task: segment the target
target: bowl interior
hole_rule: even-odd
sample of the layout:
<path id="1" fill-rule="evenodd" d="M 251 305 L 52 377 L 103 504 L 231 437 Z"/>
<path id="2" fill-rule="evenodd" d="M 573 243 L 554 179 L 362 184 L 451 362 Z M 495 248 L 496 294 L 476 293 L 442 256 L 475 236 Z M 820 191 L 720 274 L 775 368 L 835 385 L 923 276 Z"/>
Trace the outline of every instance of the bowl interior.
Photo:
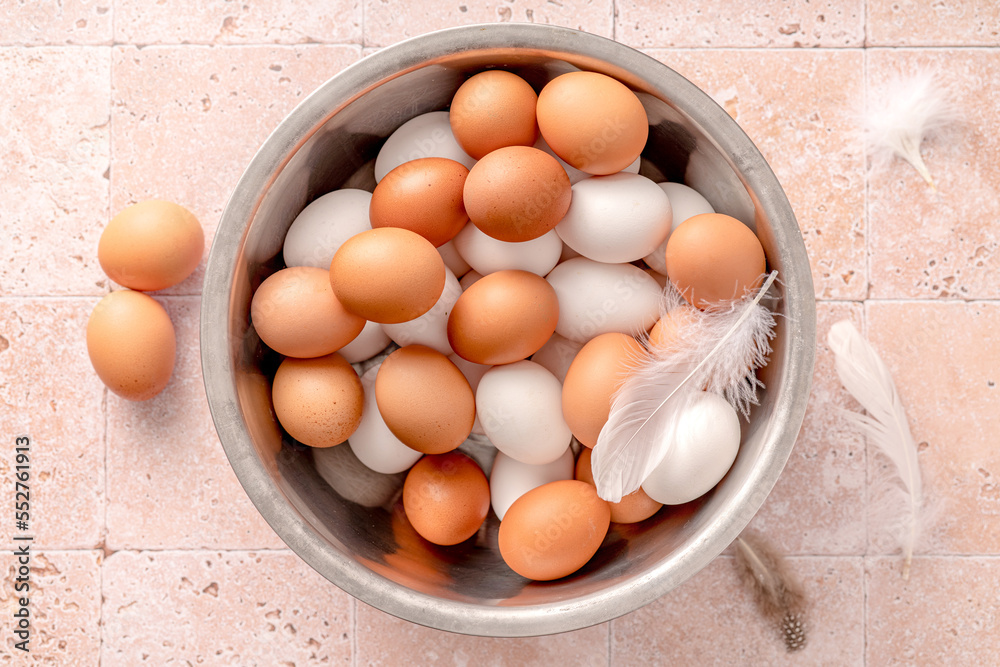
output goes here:
<path id="1" fill-rule="evenodd" d="M 614 42 L 566 29 L 523 25 L 458 28 L 424 36 L 376 53 L 333 78 L 296 109 L 269 138 L 246 171 L 222 218 L 207 270 L 202 325 L 203 364 L 211 408 L 227 455 L 253 502 L 288 545 L 334 583 L 368 603 L 409 620 L 452 631 L 491 635 L 533 635 L 572 629 L 607 620 L 641 606 L 685 580 L 715 557 L 742 529 L 766 497 L 789 454 L 802 419 L 811 375 L 815 321 L 811 278 L 798 228 L 784 195 L 763 159 L 737 125 L 700 90 L 661 64 Z M 361 467 L 346 445 L 318 453 L 292 440 L 278 426 L 270 401 L 270 380 L 281 358 L 261 344 L 248 318 L 252 292 L 269 275 L 282 267 L 281 244 L 294 217 L 314 198 L 340 187 L 374 188 L 373 161 L 386 136 L 405 121 L 424 112 L 446 109 L 455 90 L 472 72 L 499 67 L 514 71 L 539 89 L 553 76 L 578 69 L 600 71 L 623 81 L 639 94 L 652 125 L 640 172 L 654 179 L 684 182 L 701 192 L 719 212 L 731 214 L 755 229 L 780 280 L 770 305 L 780 316 L 771 361 L 761 376 L 767 387 L 745 428 L 740 452 L 729 474 L 713 492 L 691 504 L 665 508 L 652 518 L 637 525 L 613 525 L 596 557 L 578 573 L 556 582 L 531 582 L 513 573 L 501 560 L 496 544 L 498 521 L 493 512 L 475 538 L 455 547 L 437 547 L 417 537 L 397 502 L 403 476 L 378 475 Z M 474 437 L 462 446 L 489 470 L 489 446 Z"/>

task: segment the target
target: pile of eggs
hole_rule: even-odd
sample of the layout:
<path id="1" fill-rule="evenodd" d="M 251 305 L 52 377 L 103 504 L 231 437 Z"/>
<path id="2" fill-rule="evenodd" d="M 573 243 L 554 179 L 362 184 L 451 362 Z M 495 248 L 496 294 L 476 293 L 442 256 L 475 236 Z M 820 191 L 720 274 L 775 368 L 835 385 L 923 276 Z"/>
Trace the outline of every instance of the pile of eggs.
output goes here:
<path id="1" fill-rule="evenodd" d="M 107 277 L 127 289 L 112 291 L 99 301 L 88 320 L 86 342 L 91 363 L 102 382 L 114 393 L 128 400 L 143 401 L 155 397 L 167 386 L 174 368 L 176 340 L 174 328 L 166 309 L 145 292 L 162 290 L 183 282 L 197 267 L 204 251 L 204 235 L 200 223 L 192 213 L 180 205 L 160 200 L 148 200 L 131 205 L 115 215 L 103 231 L 98 244 L 98 260 Z"/>
<path id="2" fill-rule="evenodd" d="M 340 189 L 313 200 L 291 224 L 282 249 L 286 267 L 267 277 L 253 295 L 250 320 L 264 343 L 285 357 L 274 374 L 272 397 L 276 418 L 292 438 L 317 449 L 348 445 L 361 463 L 379 474 L 406 474 L 401 497 L 406 517 L 420 536 L 437 545 L 456 545 L 476 535 L 491 509 L 501 521 L 497 543 L 504 561 L 518 574 L 534 580 L 554 580 L 578 570 L 596 553 L 612 522 L 644 521 L 666 504 L 686 503 L 709 491 L 735 459 L 740 433 L 735 413 L 722 398 L 707 394 L 697 427 L 712 433 L 681 448 L 657 479 L 614 504 L 597 496 L 590 468 L 590 451 L 608 417 L 612 397 L 636 355 L 648 346 L 667 345 L 683 334 L 686 319 L 708 304 L 741 296 L 765 270 L 764 253 L 755 235 L 738 220 L 715 212 L 704 197 L 681 183 L 657 183 L 637 173 L 650 126 L 640 99 L 618 80 L 593 72 L 573 72 L 553 78 L 538 92 L 514 73 L 491 69 L 470 77 L 457 91 L 448 110 L 419 115 L 399 127 L 385 142 L 374 163 L 375 190 Z M 489 479 L 475 460 L 457 450 L 472 434 L 485 435 L 496 450 Z M 679 311 L 659 312 L 667 280 L 689 301 Z"/>

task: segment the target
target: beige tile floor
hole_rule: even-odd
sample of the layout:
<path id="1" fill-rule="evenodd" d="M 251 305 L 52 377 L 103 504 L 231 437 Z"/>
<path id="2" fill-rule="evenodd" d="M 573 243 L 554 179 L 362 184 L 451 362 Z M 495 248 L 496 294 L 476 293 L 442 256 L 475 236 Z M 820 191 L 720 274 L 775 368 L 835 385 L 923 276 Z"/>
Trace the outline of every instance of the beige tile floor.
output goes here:
<path id="1" fill-rule="evenodd" d="M 1000 6 L 993 0 L 686 0 L 493 1 L 307 0 L 37 0 L 0 3 L 0 225 L 0 434 L 7 448 L 16 433 L 30 433 L 35 444 L 34 642 L 28 659 L 12 650 L 13 571 L 11 521 L 0 520 L 0 664 L 107 665 L 212 664 L 477 665 L 849 664 L 986 665 L 1000 661 L 1000 202 Z M 801 436 L 781 480 L 752 524 L 786 551 L 813 601 L 811 642 L 801 654 L 786 655 L 740 589 L 727 554 L 654 604 L 609 623 L 559 636 L 505 641 L 450 635 L 401 622 L 339 592 L 288 551 L 253 509 L 227 464 L 207 412 L 198 359 L 197 322 L 202 271 L 159 297 L 178 326 L 178 369 L 164 394 L 144 404 L 128 403 L 106 393 L 90 369 L 82 337 L 89 310 L 111 287 L 96 261 L 96 241 L 110 214 L 143 197 L 164 197 L 192 208 L 210 236 L 243 166 L 276 123 L 320 82 L 375 48 L 449 24 L 530 20 L 581 28 L 642 49 L 698 83 L 734 116 L 765 154 L 791 198 L 812 260 L 821 336 L 814 389 Z M 865 329 L 895 375 L 920 448 L 928 492 L 939 507 L 906 582 L 891 545 L 868 518 L 868 481 L 880 462 L 833 416 L 831 407 L 855 405 L 836 382 L 823 336 L 832 322 L 847 317 Z M 925 157 L 940 187 L 934 194 L 903 163 L 869 173 L 858 128 L 867 100 L 880 94 L 893 72 L 932 65 L 951 83 L 967 122 L 954 137 L 925 145 Z M 0 456 L 1 488 L 12 488 L 11 456 Z"/>

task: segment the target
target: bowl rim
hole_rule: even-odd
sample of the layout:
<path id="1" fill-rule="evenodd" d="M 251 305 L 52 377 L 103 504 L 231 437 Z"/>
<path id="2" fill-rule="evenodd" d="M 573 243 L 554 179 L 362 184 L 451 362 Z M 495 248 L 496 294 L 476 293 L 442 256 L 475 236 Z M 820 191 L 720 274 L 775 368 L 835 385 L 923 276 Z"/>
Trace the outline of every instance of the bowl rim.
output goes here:
<path id="1" fill-rule="evenodd" d="M 358 60 L 326 81 L 287 115 L 260 147 L 240 178 L 222 214 L 207 262 L 202 295 L 200 334 L 202 368 L 207 397 L 218 435 L 235 474 L 259 512 L 289 548 L 332 583 L 355 597 L 387 613 L 429 627 L 463 634 L 505 637 L 535 636 L 579 629 L 610 620 L 647 605 L 695 574 L 737 537 L 770 493 L 790 454 L 806 411 L 815 353 L 815 299 L 807 254 L 792 209 L 777 179 L 754 144 L 731 117 L 703 91 L 664 64 L 619 42 L 570 28 L 535 24 L 476 24 L 443 29 L 410 38 Z M 772 419 L 785 426 L 765 435 L 765 444 L 748 480 L 726 503 L 735 508 L 646 573 L 572 600 L 531 606 L 487 606 L 434 597 L 393 582 L 330 548 L 314 533 L 306 520 L 288 503 L 274 485 L 262 461 L 256 455 L 240 411 L 228 334 L 233 278 L 247 221 L 254 216 L 262 194 L 298 148 L 339 107 L 376 86 L 434 58 L 472 50 L 512 48 L 545 49 L 576 57 L 604 61 L 670 91 L 670 104 L 691 118 L 729 128 L 727 132 L 711 134 L 711 140 L 736 167 L 762 207 L 783 223 L 772 228 L 776 244 L 785 251 L 781 278 L 787 310 L 786 401 L 776 402 Z"/>

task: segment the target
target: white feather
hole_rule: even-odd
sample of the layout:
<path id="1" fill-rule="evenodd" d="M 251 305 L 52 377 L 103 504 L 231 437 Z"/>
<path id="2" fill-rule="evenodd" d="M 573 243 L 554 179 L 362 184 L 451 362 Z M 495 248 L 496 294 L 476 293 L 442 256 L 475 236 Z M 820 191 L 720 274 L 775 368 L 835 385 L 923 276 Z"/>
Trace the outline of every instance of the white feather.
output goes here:
<path id="1" fill-rule="evenodd" d="M 686 323 L 681 336 L 667 348 L 653 349 L 633 363 L 613 400 L 609 418 L 600 433 L 592 455 L 592 468 L 598 495 L 605 500 L 616 502 L 637 489 L 668 452 L 673 439 L 678 417 L 702 388 L 723 395 L 737 411 L 748 417 L 751 406 L 757 403 L 756 390 L 763 386 L 754 371 L 766 363 L 775 324 L 773 313 L 759 303 L 778 276 L 774 270 L 755 294 L 740 300 L 717 305 L 697 313 L 690 323 Z M 665 292 L 664 313 L 679 304 L 682 298 L 668 285 Z"/>
<path id="2" fill-rule="evenodd" d="M 942 84 L 939 76 L 932 71 L 920 70 L 911 74 L 899 76 L 889 82 L 882 97 L 870 100 L 866 117 L 866 131 L 873 169 L 883 168 L 894 158 L 902 158 L 911 164 L 932 188 L 936 189 L 933 180 L 920 152 L 923 141 L 939 135 L 953 126 L 960 118 L 959 111 L 947 87 Z"/>
<path id="3" fill-rule="evenodd" d="M 910 430 L 906 414 L 888 369 L 873 347 L 861 335 L 849 321 L 844 320 L 832 325 L 827 340 L 835 355 L 836 370 L 844 387 L 866 409 L 867 415 L 841 410 L 848 421 L 863 432 L 871 442 L 890 460 L 894 467 L 877 498 L 871 499 L 875 506 L 880 508 L 883 515 L 891 518 L 886 525 L 888 530 L 899 540 L 904 557 L 903 576 L 907 579 L 919 528 L 918 520 L 923 501 L 921 476 L 916 446 Z"/>

